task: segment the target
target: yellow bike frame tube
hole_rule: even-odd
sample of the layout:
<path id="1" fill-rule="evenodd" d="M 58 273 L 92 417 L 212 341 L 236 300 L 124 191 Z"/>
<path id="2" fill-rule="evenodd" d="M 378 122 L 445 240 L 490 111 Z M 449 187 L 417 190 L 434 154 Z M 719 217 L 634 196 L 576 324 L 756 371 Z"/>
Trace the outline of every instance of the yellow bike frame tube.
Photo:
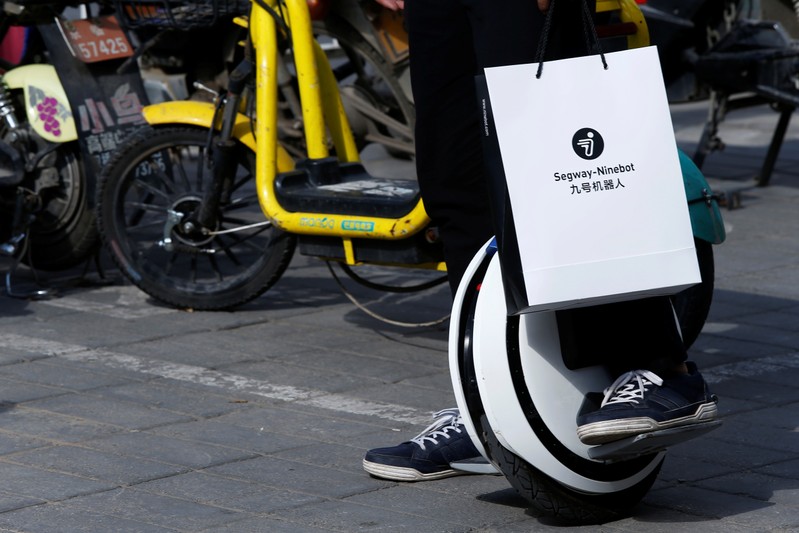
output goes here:
<path id="1" fill-rule="evenodd" d="M 319 76 L 321 83 L 321 93 L 325 111 L 325 121 L 333 141 L 339 161 L 346 162 L 356 162 L 360 160 L 360 155 L 354 139 L 338 88 L 338 81 L 335 77 L 326 55 L 318 43 L 314 42 L 314 49 L 316 56 Z"/>
<path id="2" fill-rule="evenodd" d="M 328 157 L 327 137 L 324 119 L 324 114 L 320 110 L 324 109 L 321 92 L 319 75 L 316 66 L 316 57 L 311 18 L 306 4 L 307 0 L 283 0 L 289 15 L 285 19 L 291 31 L 293 56 L 295 64 L 303 117 L 308 159 L 319 159 Z"/>
<path id="3" fill-rule="evenodd" d="M 255 4 L 251 13 L 250 28 L 252 42 L 255 49 L 256 89 L 256 180 L 259 199 L 263 212 L 276 226 L 290 233 L 346 238 L 377 239 L 392 240 L 406 238 L 424 229 L 429 220 L 421 201 L 406 215 L 397 219 L 331 214 L 289 212 L 283 209 L 276 200 L 275 181 L 277 173 L 288 170 L 279 165 L 277 127 L 277 92 L 278 28 L 271 16 Z M 331 94 L 322 100 L 318 74 L 299 73 L 303 111 L 314 117 L 314 124 L 324 124 L 323 103 L 333 106 L 343 124 L 347 124 L 332 72 L 321 76 Z M 308 57 L 315 47 L 306 0 L 286 0 L 283 11 L 288 13 L 286 18 L 292 21 L 291 31 L 295 45 L 303 48 L 303 52 L 295 51 L 296 67 L 298 71 L 311 70 L 317 73 L 317 64 Z M 278 0 L 267 0 L 269 6 L 276 9 Z M 302 93 L 302 85 L 307 83 L 315 86 Z M 305 99 L 308 94 L 313 94 L 311 106 Z M 327 149 L 314 153 L 327 155 Z M 353 144 L 351 155 L 356 151 Z"/>
<path id="4" fill-rule="evenodd" d="M 256 185 L 260 206 L 265 215 L 282 229 L 281 221 L 273 214 L 279 212 L 280 207 L 275 200 L 274 182 L 279 170 L 277 165 L 278 129 L 278 91 L 277 84 L 278 52 L 277 46 L 278 36 L 276 23 L 265 11 L 253 3 L 249 28 L 252 43 L 255 51 L 256 87 L 255 95 L 256 109 Z M 270 7 L 276 8 L 276 1 L 269 1 Z"/>

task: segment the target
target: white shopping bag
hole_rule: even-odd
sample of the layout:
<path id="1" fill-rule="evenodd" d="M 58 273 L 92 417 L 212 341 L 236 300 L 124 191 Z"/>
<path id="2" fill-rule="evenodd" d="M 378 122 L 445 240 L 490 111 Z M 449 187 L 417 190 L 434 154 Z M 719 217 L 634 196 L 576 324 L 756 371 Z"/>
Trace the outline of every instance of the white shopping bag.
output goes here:
<path id="1" fill-rule="evenodd" d="M 675 138 L 657 51 L 653 46 L 606 54 L 607 70 L 598 55 L 546 62 L 540 78 L 536 78 L 538 63 L 484 69 L 488 97 L 482 101 L 486 137 L 496 133 L 502 166 L 516 236 L 499 235 L 501 262 L 504 248 L 518 246 L 518 268 L 502 268 L 506 276 L 520 270 L 521 303 L 509 307 L 511 313 L 585 306 L 674 293 L 701 281 Z"/>

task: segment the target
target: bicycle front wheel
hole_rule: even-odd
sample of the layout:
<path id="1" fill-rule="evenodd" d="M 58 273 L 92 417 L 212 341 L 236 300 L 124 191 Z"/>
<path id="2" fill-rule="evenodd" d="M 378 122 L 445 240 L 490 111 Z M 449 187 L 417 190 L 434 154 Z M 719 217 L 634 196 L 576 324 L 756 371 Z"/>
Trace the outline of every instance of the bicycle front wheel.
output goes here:
<path id="1" fill-rule="evenodd" d="M 242 304 L 262 294 L 278 280 L 289 264 L 297 239 L 266 222 L 258 202 L 253 173 L 254 153 L 243 145 L 236 145 L 236 166 L 230 198 L 220 203 L 212 225 L 199 229 L 185 222 L 197 209 L 211 184 L 210 158 L 207 150 L 208 130 L 170 126 L 157 128 L 147 127 L 130 137 L 104 169 L 98 189 L 97 214 L 100 233 L 112 257 L 127 278 L 150 296 L 173 306 L 201 310 L 222 310 Z"/>

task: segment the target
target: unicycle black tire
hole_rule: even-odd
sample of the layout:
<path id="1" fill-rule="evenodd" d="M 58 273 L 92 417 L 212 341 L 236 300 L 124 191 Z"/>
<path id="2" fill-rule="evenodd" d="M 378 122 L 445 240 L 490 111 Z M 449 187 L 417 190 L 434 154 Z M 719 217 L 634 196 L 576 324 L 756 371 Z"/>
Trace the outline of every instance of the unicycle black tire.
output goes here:
<path id="1" fill-rule="evenodd" d="M 648 492 L 659 474 L 662 465 L 662 461 L 649 474 L 636 484 L 623 490 L 606 494 L 588 494 L 573 490 L 556 481 L 539 470 L 523 459 L 501 445 L 488 424 L 486 417 L 481 416 L 483 442 L 492 461 L 501 471 L 515 490 L 530 503 L 534 510 L 564 525 L 585 525 L 606 523 L 629 516 L 634 508 Z"/>
<path id="2" fill-rule="evenodd" d="M 220 207 L 217 231 L 236 229 L 233 233 L 211 235 L 187 234 L 179 224 L 170 229 L 166 224 L 168 210 L 189 214 L 197 207 L 210 177 L 210 171 L 203 162 L 209 132 L 204 129 L 179 126 L 147 127 L 130 136 L 104 169 L 98 188 L 97 203 L 98 229 L 111 256 L 122 272 L 132 283 L 154 298 L 175 307 L 199 310 L 219 310 L 232 308 L 256 298 L 276 283 L 289 264 L 295 248 L 296 237 L 268 224 L 244 231 L 240 228 L 266 222 L 258 201 L 253 177 L 254 155 L 244 144 L 237 143 L 235 156 L 241 176 L 236 176 L 230 203 Z M 181 161 L 181 166 L 174 163 L 158 167 L 159 156 L 162 161 Z M 150 165 L 140 166 L 144 161 L 152 161 Z"/>

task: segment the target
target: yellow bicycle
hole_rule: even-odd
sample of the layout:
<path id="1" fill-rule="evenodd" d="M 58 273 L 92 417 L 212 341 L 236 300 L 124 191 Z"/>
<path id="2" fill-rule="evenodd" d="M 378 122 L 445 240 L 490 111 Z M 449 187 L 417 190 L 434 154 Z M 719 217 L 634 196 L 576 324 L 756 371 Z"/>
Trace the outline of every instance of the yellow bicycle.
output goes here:
<path id="1" fill-rule="evenodd" d="M 298 245 L 301 253 L 354 265 L 365 263 L 446 270 L 435 229 L 431 227 L 415 180 L 377 179 L 365 171 L 329 60 L 316 39 L 307 0 L 203 0 L 199 2 L 119 0 L 119 18 L 137 27 L 192 30 L 230 20 L 247 30 L 240 64 L 230 73 L 228 91 L 215 102 L 175 101 L 146 107 L 143 112 L 149 127 L 130 137 L 105 168 L 98 191 L 98 225 L 107 247 L 124 274 L 136 285 L 158 300 L 180 307 L 209 310 L 234 307 L 261 295 L 281 277 Z M 285 107 L 279 94 L 289 72 L 301 103 L 305 158 L 292 157 L 281 143 L 280 126 Z M 614 23 L 604 26 L 638 46 L 649 41 L 642 15 L 632 0 L 599 0 L 598 12 L 615 13 Z"/>

